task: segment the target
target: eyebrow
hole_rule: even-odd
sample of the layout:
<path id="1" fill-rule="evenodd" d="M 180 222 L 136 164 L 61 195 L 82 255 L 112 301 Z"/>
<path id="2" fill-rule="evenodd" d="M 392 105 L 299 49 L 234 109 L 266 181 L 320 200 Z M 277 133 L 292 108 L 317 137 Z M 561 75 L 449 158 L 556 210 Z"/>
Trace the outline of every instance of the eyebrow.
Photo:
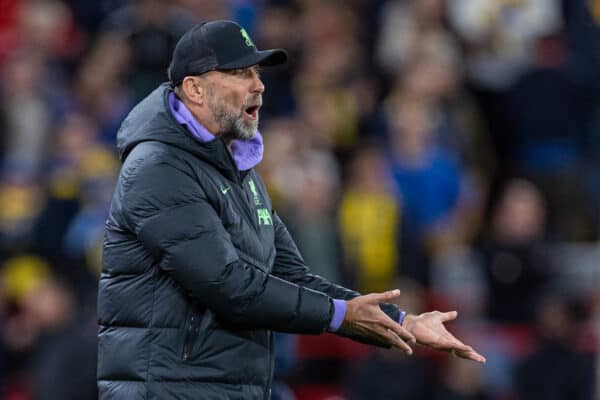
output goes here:
<path id="1" fill-rule="evenodd" d="M 246 70 L 254 70 L 259 76 L 262 71 L 262 68 L 258 65 L 253 65 L 253 66 L 242 68 L 238 68 L 226 70 L 218 70 L 218 71 L 226 74 L 230 74 L 230 75 L 245 71 Z"/>

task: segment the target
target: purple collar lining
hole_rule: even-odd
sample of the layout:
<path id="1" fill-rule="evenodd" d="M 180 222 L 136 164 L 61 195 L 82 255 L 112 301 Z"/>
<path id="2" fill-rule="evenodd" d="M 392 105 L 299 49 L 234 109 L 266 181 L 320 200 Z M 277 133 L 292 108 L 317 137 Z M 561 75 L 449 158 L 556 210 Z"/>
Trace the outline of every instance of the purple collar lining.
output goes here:
<path id="1" fill-rule="evenodd" d="M 244 171 L 253 168 L 262 160 L 263 154 L 263 141 L 260 133 L 257 130 L 254 136 L 251 140 L 233 140 L 230 147 L 233 157 L 237 166 L 240 171 Z M 204 126 L 197 121 L 191 112 L 182 101 L 177 98 L 173 92 L 169 92 L 168 99 L 170 110 L 175 119 L 181 124 L 186 126 L 191 134 L 201 142 L 209 142 L 215 139 L 215 136 L 208 131 Z"/>

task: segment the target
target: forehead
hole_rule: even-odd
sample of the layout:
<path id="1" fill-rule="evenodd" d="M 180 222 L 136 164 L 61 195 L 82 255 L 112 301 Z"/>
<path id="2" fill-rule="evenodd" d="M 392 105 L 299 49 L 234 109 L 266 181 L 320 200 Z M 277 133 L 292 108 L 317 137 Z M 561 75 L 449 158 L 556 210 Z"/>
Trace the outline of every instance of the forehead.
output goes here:
<path id="1" fill-rule="evenodd" d="M 221 70 L 216 70 L 220 72 L 226 73 L 234 71 L 250 71 L 254 70 L 256 71 L 260 70 L 261 67 L 257 64 L 246 67 L 233 69 Z"/>
<path id="2" fill-rule="evenodd" d="M 203 75 L 210 76 L 244 76 L 253 72 L 259 73 L 261 69 L 259 65 L 252 65 L 252 66 L 241 68 L 232 69 L 214 70 L 206 73 Z"/>
<path id="3" fill-rule="evenodd" d="M 257 64 L 249 67 L 229 70 L 215 70 L 207 72 L 199 76 L 200 79 L 211 84 L 224 85 L 228 86 L 230 85 L 245 84 L 251 79 L 260 74 L 260 68 Z"/>

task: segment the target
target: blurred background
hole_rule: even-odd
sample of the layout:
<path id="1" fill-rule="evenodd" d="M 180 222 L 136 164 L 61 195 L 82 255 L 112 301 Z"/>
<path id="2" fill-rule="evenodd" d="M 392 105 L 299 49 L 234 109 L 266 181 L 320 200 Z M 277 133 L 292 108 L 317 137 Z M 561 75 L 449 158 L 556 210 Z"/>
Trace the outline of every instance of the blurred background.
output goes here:
<path id="1" fill-rule="evenodd" d="M 0 398 L 10 400 L 96 399 L 96 293 L 104 223 L 119 166 L 114 141 L 120 123 L 131 107 L 164 80 L 175 41 L 192 25 L 205 19 L 228 18 L 243 24 L 260 48 L 285 47 L 291 55 L 288 65 L 264 70 L 265 93 L 260 129 L 265 139 L 266 155 L 259 167 L 275 203 L 314 272 L 364 292 L 402 288 L 402 307 L 413 313 L 434 309 L 459 311 L 459 320 L 448 326 L 487 357 L 484 367 L 419 348 L 413 356 L 370 348 L 333 335 L 307 336 L 278 335 L 274 399 L 547 400 L 599 399 L 598 336 L 600 332 L 600 0 L 176 0 L 0 0 Z"/>

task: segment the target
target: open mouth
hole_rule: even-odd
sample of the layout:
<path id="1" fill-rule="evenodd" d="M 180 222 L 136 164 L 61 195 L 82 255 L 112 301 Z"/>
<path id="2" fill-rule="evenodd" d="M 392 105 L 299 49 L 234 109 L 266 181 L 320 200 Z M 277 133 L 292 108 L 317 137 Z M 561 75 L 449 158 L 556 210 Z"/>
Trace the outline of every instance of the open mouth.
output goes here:
<path id="1" fill-rule="evenodd" d="M 260 105 L 255 105 L 253 106 L 247 107 L 244 111 L 248 116 L 249 118 L 253 119 L 257 119 L 258 117 L 258 110 L 260 109 Z"/>

